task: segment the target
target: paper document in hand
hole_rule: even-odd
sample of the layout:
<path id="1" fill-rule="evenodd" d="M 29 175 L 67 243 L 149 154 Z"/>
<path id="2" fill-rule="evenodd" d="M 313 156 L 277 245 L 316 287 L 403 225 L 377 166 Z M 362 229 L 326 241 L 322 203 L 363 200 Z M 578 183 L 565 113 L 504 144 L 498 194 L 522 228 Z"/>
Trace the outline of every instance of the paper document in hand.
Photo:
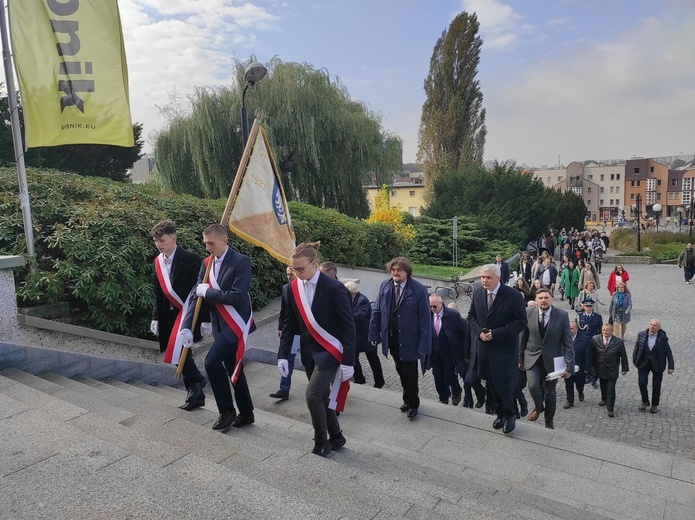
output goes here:
<path id="1" fill-rule="evenodd" d="M 557 357 L 553 358 L 554 366 L 554 372 L 560 371 L 561 372 L 565 370 L 566 369 L 566 365 L 564 357 L 560 356 L 561 357 Z"/>
<path id="2" fill-rule="evenodd" d="M 295 237 L 284 192 L 277 168 L 272 155 L 265 130 L 259 127 L 259 131 L 253 132 L 250 138 L 253 148 L 242 174 L 242 181 L 232 209 L 229 221 L 229 228 L 243 239 L 266 250 L 269 254 L 285 264 L 290 264 L 290 258 L 295 248 Z"/>

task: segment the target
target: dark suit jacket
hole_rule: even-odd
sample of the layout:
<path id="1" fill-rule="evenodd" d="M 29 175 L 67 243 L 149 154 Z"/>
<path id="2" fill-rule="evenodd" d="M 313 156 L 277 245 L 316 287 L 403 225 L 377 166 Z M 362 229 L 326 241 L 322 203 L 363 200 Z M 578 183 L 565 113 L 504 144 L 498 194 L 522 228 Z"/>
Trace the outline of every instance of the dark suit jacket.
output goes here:
<path id="1" fill-rule="evenodd" d="M 579 312 L 576 317 L 576 321 L 578 325 L 578 333 L 583 335 L 590 339 L 596 335 L 601 333 L 601 331 L 603 324 L 603 320 L 601 315 L 594 312 L 589 315 L 583 312 Z"/>
<path id="2" fill-rule="evenodd" d="M 672 353 L 666 333 L 662 330 L 657 331 L 657 337 L 653 351 L 649 352 L 648 344 L 649 330 L 639 332 L 633 352 L 633 364 L 638 368 L 643 368 L 651 357 L 655 361 L 652 365 L 654 369 L 659 372 L 665 372 L 668 363 L 668 369 L 674 370 L 674 361 Z"/>
<path id="3" fill-rule="evenodd" d="M 355 297 L 351 299 L 353 315 L 355 323 L 356 337 L 356 352 L 365 352 L 371 349 L 368 339 L 368 332 L 372 309 L 371 304 L 366 296 L 358 292 Z"/>
<path id="4" fill-rule="evenodd" d="M 621 366 L 624 373 L 629 370 L 627 355 L 623 340 L 612 335 L 607 347 L 604 347 L 603 336 L 599 334 L 592 338 L 592 348 L 590 352 L 591 357 L 591 364 L 597 376 L 602 379 L 618 379 Z"/>
<path id="5" fill-rule="evenodd" d="M 455 365 L 460 375 L 464 377 L 466 372 L 467 364 L 465 360 L 467 355 L 470 350 L 470 335 L 466 323 L 463 319 L 458 311 L 451 309 L 447 307 L 443 307 L 443 315 L 441 321 L 441 326 L 439 336 L 437 336 L 434 327 L 434 315 L 432 315 L 432 338 L 433 352 L 438 349 L 444 351 L 443 353 L 452 357 Z M 447 341 L 441 341 L 444 337 Z"/>
<path id="6" fill-rule="evenodd" d="M 286 313 L 287 311 L 287 307 L 289 299 L 288 293 L 289 291 L 289 284 L 285 284 L 282 288 L 281 293 L 281 307 L 279 315 L 278 326 L 278 330 L 281 331 Z"/>
<path id="7" fill-rule="evenodd" d="M 174 291 L 183 302 L 187 299 L 195 285 L 202 261 L 198 255 L 177 246 L 175 251 L 171 269 L 171 284 Z M 178 310 L 170 304 L 163 291 L 155 272 L 153 272 L 153 279 L 155 298 L 151 319 L 159 322 L 159 340 L 160 352 L 165 352 L 174 323 L 178 314 Z M 209 321 L 209 314 L 206 308 L 201 310 L 201 316 L 193 332 L 195 341 L 200 341 L 200 322 Z"/>
<path id="8" fill-rule="evenodd" d="M 339 340 L 343 346 L 343 365 L 353 366 L 355 357 L 355 324 L 353 316 L 350 293 L 341 282 L 321 272 L 317 282 L 311 308 L 312 312 L 318 324 L 330 334 Z M 288 306 L 282 330 L 278 355 L 278 359 L 287 359 L 291 351 L 292 342 L 295 335 L 300 335 L 300 351 L 302 363 L 310 375 L 314 365 L 324 368 L 337 368 L 339 363 L 330 353 L 314 340 L 301 317 L 292 290 L 288 290 Z M 297 281 L 302 284 L 302 279 Z"/>
<path id="9" fill-rule="evenodd" d="M 237 338 L 234 333 L 220 316 L 215 304 L 231 305 L 236 310 L 244 321 L 248 321 L 252 311 L 249 291 L 251 276 L 251 263 L 248 257 L 228 247 L 226 254 L 217 274 L 217 279 L 220 289 L 209 288 L 206 294 L 205 302 L 209 305 L 213 332 L 215 339 L 221 333 L 229 343 L 236 344 Z M 194 300 L 184 320 L 182 328 L 190 328 L 197 299 L 194 293 Z M 198 283 L 202 283 L 206 269 L 205 264 L 202 264 L 198 276 Z M 253 323 L 249 332 L 254 332 L 256 327 Z"/>
<path id="10" fill-rule="evenodd" d="M 402 361 L 418 361 L 431 353 L 431 314 L 429 308 L 429 299 L 426 288 L 418 281 L 408 277 L 406 285 L 401 296 L 401 300 L 396 312 L 398 324 L 399 353 Z M 382 282 L 373 308 L 369 331 L 369 340 L 382 344 L 383 355 L 387 356 L 389 351 L 389 338 L 388 329 L 394 291 L 394 282 L 390 278 Z"/>
<path id="11" fill-rule="evenodd" d="M 519 267 L 519 276 L 523 278 L 531 286 L 532 280 L 531 269 L 533 262 L 529 261 L 525 265 L 520 260 Z"/>
<path id="12" fill-rule="evenodd" d="M 487 292 L 483 287 L 479 287 L 474 291 L 473 298 L 468 315 L 468 322 L 471 329 L 472 336 L 475 340 L 476 348 L 471 347 L 471 355 L 470 364 L 477 370 L 480 379 L 489 379 L 488 369 L 491 364 L 495 366 L 504 367 L 509 370 L 508 379 L 511 385 L 516 376 L 519 339 L 519 335 L 527 325 L 527 318 L 525 301 L 518 291 L 511 287 L 501 284 L 492 307 L 488 312 L 487 305 Z M 481 341 L 479 337 L 481 332 L 484 328 L 490 329 L 492 333 L 492 340 L 488 342 Z"/>
<path id="13" fill-rule="evenodd" d="M 501 282 L 506 285 L 509 281 L 510 273 L 509 269 L 509 265 L 506 261 L 502 261 L 500 266 L 500 270 L 501 274 L 500 279 Z"/>
<path id="14" fill-rule="evenodd" d="M 573 345 L 569 323 L 569 317 L 567 312 L 553 306 L 549 317 L 544 336 L 541 338 L 539 322 L 540 311 L 539 306 L 527 307 L 528 324 L 522 333 L 519 348 L 519 361 L 526 370 L 530 369 L 540 356 L 542 357 L 545 370 L 549 373 L 554 371 L 554 357 L 564 357 L 567 372 L 574 373 L 575 362 Z"/>

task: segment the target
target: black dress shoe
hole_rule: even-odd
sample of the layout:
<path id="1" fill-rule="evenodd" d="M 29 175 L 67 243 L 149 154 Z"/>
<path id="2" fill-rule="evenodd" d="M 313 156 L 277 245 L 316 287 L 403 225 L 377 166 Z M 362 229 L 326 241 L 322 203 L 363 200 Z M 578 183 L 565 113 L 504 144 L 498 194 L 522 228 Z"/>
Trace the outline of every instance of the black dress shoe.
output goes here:
<path id="1" fill-rule="evenodd" d="M 492 424 L 493 428 L 497 430 L 502 429 L 505 424 L 505 418 L 501 417 L 497 417 Z"/>
<path id="2" fill-rule="evenodd" d="M 325 458 L 331 452 L 332 448 L 330 441 L 326 441 L 322 443 L 315 443 L 312 453 L 320 456 Z"/>
<path id="3" fill-rule="evenodd" d="M 510 417 L 512 418 L 507 419 L 504 424 L 503 430 L 502 430 L 504 434 L 508 434 L 512 432 L 515 428 L 515 424 L 516 420 L 514 417 Z"/>
<path id="4" fill-rule="evenodd" d="M 186 411 L 191 411 L 195 409 L 196 408 L 204 406 L 205 404 L 204 393 L 202 399 L 192 400 L 190 400 L 182 405 L 178 407 Z"/>
<path id="5" fill-rule="evenodd" d="M 439 402 L 443 404 L 448 404 L 449 401 L 448 398 L 446 399 L 439 399 Z"/>
<path id="6" fill-rule="evenodd" d="M 341 434 L 338 435 L 340 436 L 330 438 L 329 440 L 332 450 L 337 450 L 343 447 L 346 443 L 346 438 Z"/>
<path id="7" fill-rule="evenodd" d="M 463 404 L 462 406 L 465 408 L 473 408 L 474 405 L 473 404 L 472 400 L 464 399 Z"/>
<path id="8" fill-rule="evenodd" d="M 269 397 L 277 399 L 286 400 L 289 398 L 289 391 L 279 389 L 275 393 L 269 394 Z"/>
<path id="9" fill-rule="evenodd" d="M 237 415 L 232 424 L 233 427 L 239 428 L 245 425 L 251 424 L 255 422 L 255 418 L 253 412 L 249 415 L 243 415 L 241 414 Z"/>
<path id="10" fill-rule="evenodd" d="M 232 424 L 236 418 L 236 413 L 234 409 L 230 411 L 226 411 L 221 413 L 217 420 L 212 427 L 213 430 L 225 430 L 232 426 Z"/>
<path id="11" fill-rule="evenodd" d="M 402 412 L 406 412 L 410 410 L 410 405 L 406 404 L 404 404 L 400 406 L 400 411 Z"/>
<path id="12" fill-rule="evenodd" d="M 475 407 L 478 408 L 482 408 L 480 407 L 484 406 L 486 400 L 484 396 L 476 401 Z"/>
<path id="13" fill-rule="evenodd" d="M 546 420 L 545 423 L 545 427 L 548 429 L 555 429 L 554 426 L 553 420 Z"/>
<path id="14" fill-rule="evenodd" d="M 527 416 L 529 411 L 528 408 L 528 404 L 522 404 L 521 406 L 521 410 L 520 414 L 522 418 L 523 417 Z"/>
<path id="15" fill-rule="evenodd" d="M 203 406 L 204 404 L 205 394 L 203 393 L 203 389 L 206 385 L 206 380 L 204 379 L 197 382 L 192 383 L 189 388 L 186 399 L 186 403 L 193 401 L 203 401 Z M 179 408 L 186 409 L 185 405 Z M 202 406 L 201 404 L 197 406 Z"/>
<path id="16" fill-rule="evenodd" d="M 581 392 L 578 392 L 578 397 L 580 402 L 583 402 L 584 400 L 584 395 L 583 391 L 579 391 Z"/>
<path id="17" fill-rule="evenodd" d="M 606 406 L 606 402 L 602 400 L 598 403 L 599 405 L 600 406 Z"/>
<path id="18" fill-rule="evenodd" d="M 366 383 L 366 379 L 355 379 L 352 381 L 356 384 L 360 384 L 361 385 Z"/>
<path id="19" fill-rule="evenodd" d="M 453 396 L 452 397 L 452 403 L 455 407 L 456 406 L 461 402 L 461 393 L 458 394 Z"/>
<path id="20" fill-rule="evenodd" d="M 410 408 L 407 412 L 407 416 L 408 418 L 412 418 L 416 417 L 418 413 L 418 409 L 416 408 Z"/>
<path id="21" fill-rule="evenodd" d="M 381 381 L 379 382 L 375 382 L 375 384 L 373 386 L 376 388 L 381 388 L 385 385 L 385 381 Z"/>

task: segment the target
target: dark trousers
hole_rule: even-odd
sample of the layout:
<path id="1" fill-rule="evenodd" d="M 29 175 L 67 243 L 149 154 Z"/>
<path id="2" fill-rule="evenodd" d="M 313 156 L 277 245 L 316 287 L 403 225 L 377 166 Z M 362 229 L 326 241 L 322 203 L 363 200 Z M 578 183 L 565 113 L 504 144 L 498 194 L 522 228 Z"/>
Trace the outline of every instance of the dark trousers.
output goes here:
<path id="1" fill-rule="evenodd" d="M 527 406 L 527 400 L 522 390 L 527 386 L 527 379 L 525 371 L 519 370 L 517 374 L 517 381 L 515 386 L 514 397 L 515 401 L 518 406 Z"/>
<path id="2" fill-rule="evenodd" d="M 318 444 L 323 444 L 327 439 L 327 433 L 331 438 L 338 437 L 341 432 L 339 424 L 335 410 L 329 409 L 329 400 L 331 384 L 336 374 L 337 367 L 329 368 L 322 368 L 316 365 L 312 369 L 307 371 L 309 382 L 306 389 L 306 400 L 314 430 L 314 441 Z"/>
<path id="3" fill-rule="evenodd" d="M 377 349 L 372 347 L 364 352 L 374 377 L 375 386 L 382 387 L 385 383 L 382 368 Z M 364 384 L 366 381 L 359 359 L 360 352 L 358 352 L 355 358 L 354 371 L 354 382 L 360 384 Z"/>
<path id="4" fill-rule="evenodd" d="M 583 393 L 585 383 L 586 373 L 582 370 L 578 370 L 573 374 L 565 380 L 565 386 L 567 398 L 567 402 L 574 403 L 574 393 L 575 385 L 578 393 Z"/>
<path id="5" fill-rule="evenodd" d="M 606 403 L 606 407 L 609 412 L 613 412 L 616 398 L 615 385 L 616 387 L 616 379 L 607 379 L 599 378 L 599 381 L 601 393 L 601 400 Z"/>
<path id="6" fill-rule="evenodd" d="M 491 410 L 500 418 L 508 419 L 516 417 L 516 405 L 514 396 L 514 392 L 516 387 L 516 370 L 514 370 L 511 380 L 503 375 L 510 372 L 507 370 L 496 370 L 496 366 L 490 366 L 486 372 L 490 374 L 490 378 L 486 380 L 487 404 L 486 411 Z M 508 361 L 516 364 L 515 356 Z"/>
<path id="7" fill-rule="evenodd" d="M 663 376 L 663 372 L 656 371 L 653 366 L 652 361 L 648 360 L 646 365 L 642 368 L 638 368 L 638 383 L 643 403 L 649 404 L 650 402 L 648 392 L 648 381 L 649 373 L 652 372 L 652 394 L 651 405 L 658 406 L 660 402 L 661 387 Z"/>
<path id="8" fill-rule="evenodd" d="M 437 392 L 440 400 L 447 400 L 452 396 L 458 396 L 463 392 L 459 382 L 453 358 L 449 352 L 439 349 L 431 353 L 431 360 L 432 372 Z"/>
<path id="9" fill-rule="evenodd" d="M 182 374 L 184 382 L 186 389 L 190 388 L 191 384 L 205 380 L 204 377 L 197 367 L 193 359 L 193 350 L 189 348 L 189 351 L 184 362 L 181 374 Z"/>
<path id="10" fill-rule="evenodd" d="M 236 342 L 230 343 L 222 334 L 218 334 L 205 359 L 205 367 L 219 412 L 231 411 L 235 410 L 232 398 L 230 377 L 234 370 L 237 347 Z M 250 415 L 253 411 L 253 406 L 245 375 L 242 368 L 239 375 L 237 382 L 234 386 L 234 391 L 237 405 L 242 415 Z"/>
<path id="11" fill-rule="evenodd" d="M 418 379 L 418 361 L 400 361 L 399 349 L 397 341 L 392 342 L 390 337 L 389 346 L 389 352 L 393 358 L 396 370 L 399 375 L 403 391 L 403 402 L 411 408 L 418 409 L 420 402 L 419 398 Z"/>
<path id="12" fill-rule="evenodd" d="M 472 407 L 474 403 L 473 400 L 473 391 L 475 391 L 477 401 L 478 400 L 482 400 L 485 396 L 486 390 L 479 379 L 475 379 L 475 383 L 468 383 L 464 381 L 464 407 L 468 406 Z"/>
<path id="13" fill-rule="evenodd" d="M 545 422 L 553 420 L 556 410 L 556 393 L 557 379 L 550 381 L 545 380 L 547 373 L 542 357 L 539 357 L 533 365 L 533 366 L 526 370 L 529 392 L 534 402 L 536 410 L 539 412 L 545 411 Z"/>
<path id="14" fill-rule="evenodd" d="M 687 282 L 691 281 L 691 280 L 695 274 L 695 266 L 685 266 L 684 269 L 684 273 L 685 281 Z"/>

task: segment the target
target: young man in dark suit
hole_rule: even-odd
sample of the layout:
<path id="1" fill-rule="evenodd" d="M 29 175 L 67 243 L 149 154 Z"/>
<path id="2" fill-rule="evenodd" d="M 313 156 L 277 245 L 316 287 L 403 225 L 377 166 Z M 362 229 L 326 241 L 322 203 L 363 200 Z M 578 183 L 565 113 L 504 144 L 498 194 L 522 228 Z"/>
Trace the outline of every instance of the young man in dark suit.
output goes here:
<path id="1" fill-rule="evenodd" d="M 243 352 L 249 334 L 255 330 L 252 318 L 251 301 L 249 291 L 251 276 L 251 263 L 248 257 L 228 247 L 228 231 L 223 225 L 214 224 L 207 227 L 203 233 L 203 240 L 207 250 L 211 255 L 200 268 L 195 298 L 204 298 L 210 309 L 213 336 L 214 342 L 205 358 L 205 367 L 220 414 L 212 429 L 223 431 L 231 426 L 240 427 L 254 422 L 253 405 L 243 369 Z M 190 328 L 192 323 L 195 305 L 191 305 L 183 321 L 181 334 L 184 339 L 191 336 Z M 210 271 L 209 283 L 203 283 L 207 262 L 215 262 Z M 233 386 L 239 414 L 237 415 L 232 398 L 230 379 Z"/>
<path id="2" fill-rule="evenodd" d="M 335 409 L 340 407 L 340 402 L 331 403 L 331 399 L 344 384 L 354 375 L 355 341 L 355 327 L 349 291 L 341 282 L 319 270 L 317 250 L 319 243 L 302 243 L 297 246 L 291 258 L 291 265 L 297 279 L 290 284 L 289 303 L 283 324 L 278 357 L 278 368 L 282 376 L 286 376 L 288 371 L 288 360 L 294 336 L 300 334 L 300 354 L 309 382 L 306 391 L 306 399 L 314 430 L 314 446 L 312 453 L 325 457 L 333 450 L 343 447 L 347 441 L 342 434 Z"/>
<path id="3" fill-rule="evenodd" d="M 403 389 L 403 404 L 400 409 L 410 418 L 416 418 L 420 404 L 418 382 L 418 361 L 422 362 L 431 351 L 431 332 L 432 328 L 429 307 L 429 300 L 426 287 L 412 278 L 412 266 L 406 257 L 398 257 L 391 260 L 386 266 L 390 278 L 382 282 L 373 308 L 369 332 L 369 339 L 373 346 L 382 343 L 382 352 L 386 356 L 391 352 Z"/>
<path id="4" fill-rule="evenodd" d="M 502 284 L 507 285 L 509 281 L 510 274 L 509 267 L 508 263 L 502 259 L 502 257 L 499 253 L 496 257 L 496 264 L 500 271 L 500 279 Z"/>
<path id="5" fill-rule="evenodd" d="M 202 262 L 199 256 L 178 246 L 176 224 L 170 220 L 165 220 L 155 224 L 150 233 L 160 253 L 154 262 L 153 281 L 155 296 L 150 331 L 159 338 L 160 352 L 165 353 L 165 361 L 174 364 L 178 363 L 178 358 L 182 345 L 178 337 L 181 315 L 185 306 L 190 304 L 187 300 L 196 284 L 197 276 Z M 203 391 L 206 381 L 194 362 L 192 353 L 188 353 L 182 369 L 183 380 L 188 392 L 185 403 L 180 408 L 190 411 L 205 404 L 205 395 Z M 201 340 L 200 325 L 195 328 L 195 341 Z M 206 329 L 211 324 L 206 323 Z"/>
<path id="6" fill-rule="evenodd" d="M 516 413 L 514 395 L 518 366 L 519 335 L 527 325 L 526 305 L 523 298 L 518 291 L 500 282 L 500 269 L 494 264 L 486 264 L 481 271 L 481 286 L 474 291 L 473 298 L 468 315 L 468 320 L 476 346 L 471 349 L 471 364 L 477 372 L 480 378 L 486 380 L 489 391 L 494 397 L 496 404 L 495 412 L 497 417 L 493 423 L 493 429 L 502 429 L 506 435 L 515 429 Z"/>
<path id="7" fill-rule="evenodd" d="M 574 371 L 574 354 L 568 313 L 554 306 L 552 297 L 547 289 L 540 289 L 536 296 L 536 305 L 527 308 L 528 323 L 522 333 L 519 348 L 519 369 L 526 371 L 529 391 L 536 407 L 528 415 L 530 421 L 538 420 L 540 413 L 544 413 L 546 428 L 554 429 L 554 417 L 556 409 L 556 394 L 557 378 L 547 382 L 546 376 L 554 371 L 554 358 L 560 357 L 564 358 L 564 371 L 560 377 L 567 379 Z"/>

